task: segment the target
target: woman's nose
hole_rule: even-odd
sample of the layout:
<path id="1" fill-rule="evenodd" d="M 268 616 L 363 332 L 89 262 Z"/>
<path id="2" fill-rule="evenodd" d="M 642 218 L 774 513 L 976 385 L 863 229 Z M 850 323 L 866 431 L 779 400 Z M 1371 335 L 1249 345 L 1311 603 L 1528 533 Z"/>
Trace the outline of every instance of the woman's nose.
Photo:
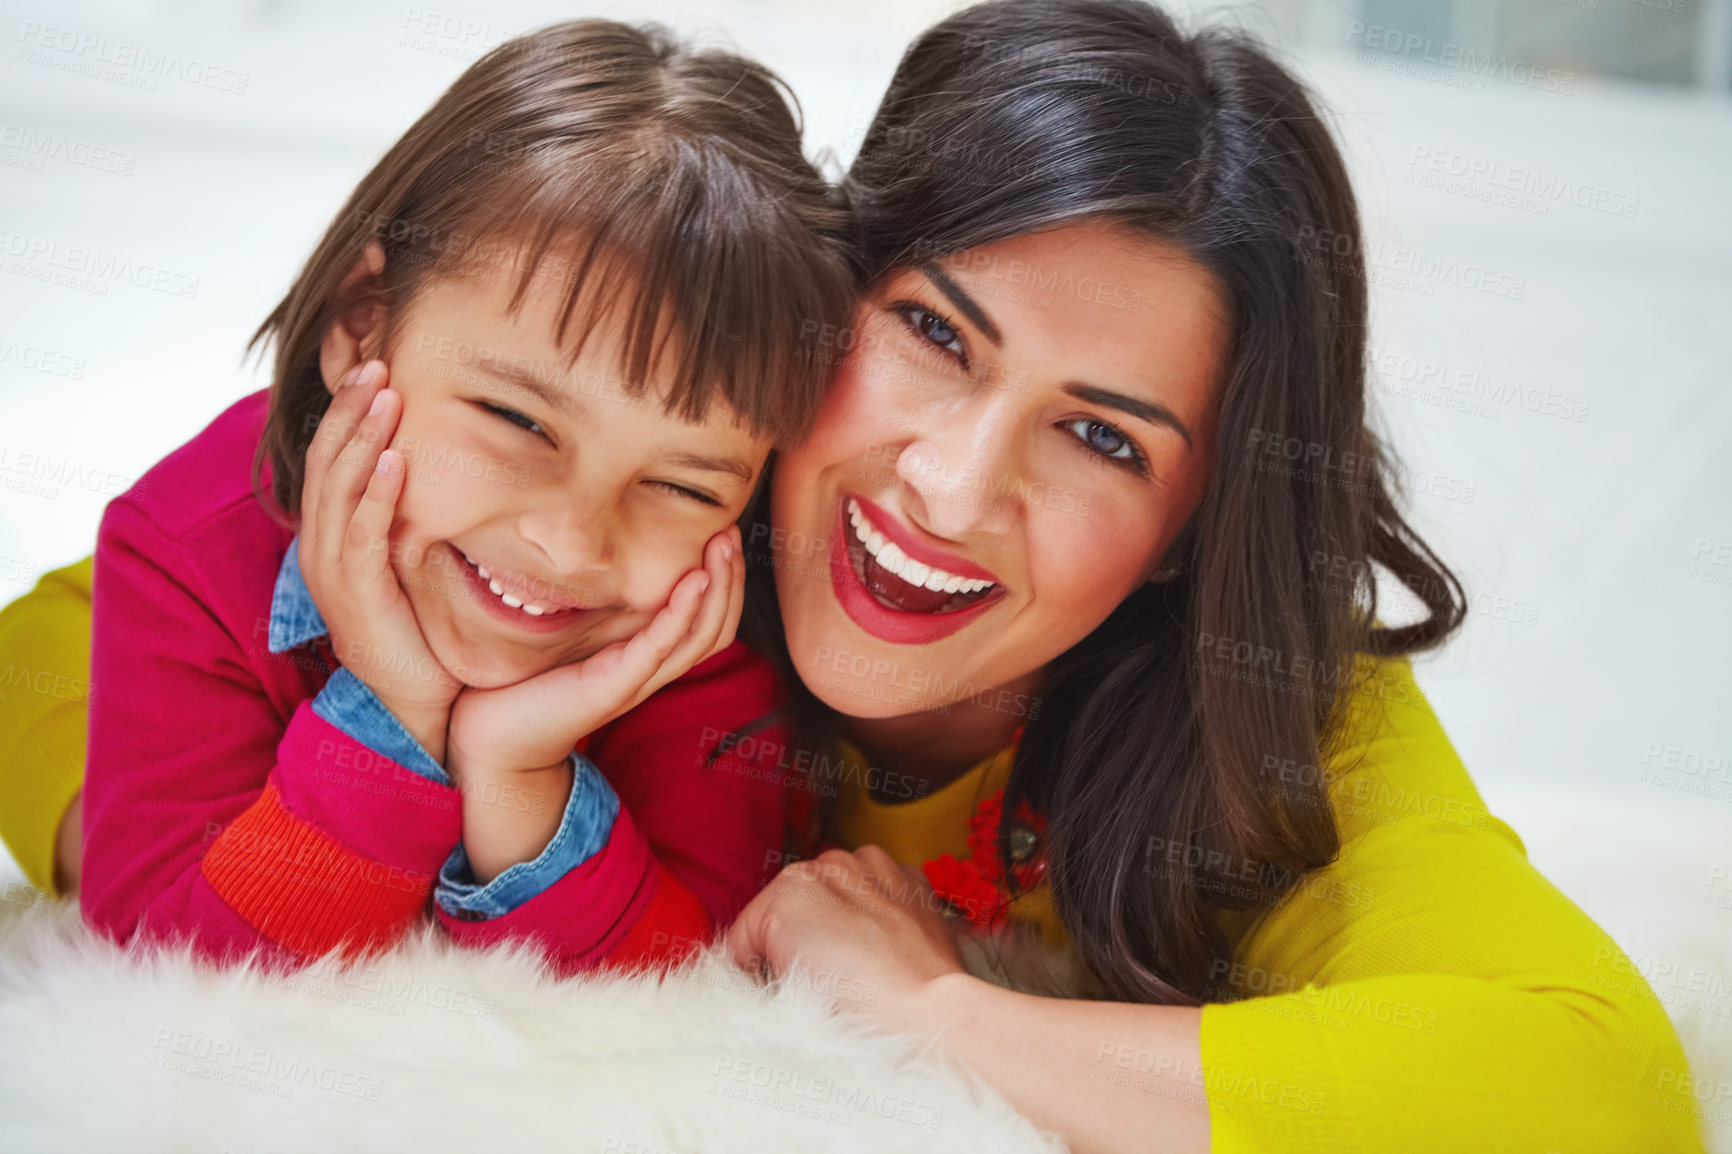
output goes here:
<path id="1" fill-rule="evenodd" d="M 1003 533 L 1016 518 L 1015 506 L 1024 487 L 1016 483 L 1016 426 L 1011 414 L 991 406 L 985 406 L 923 430 L 900 448 L 895 461 L 897 476 L 910 491 L 918 507 L 910 510 L 924 528 L 938 537 L 959 541 L 973 533 Z"/>

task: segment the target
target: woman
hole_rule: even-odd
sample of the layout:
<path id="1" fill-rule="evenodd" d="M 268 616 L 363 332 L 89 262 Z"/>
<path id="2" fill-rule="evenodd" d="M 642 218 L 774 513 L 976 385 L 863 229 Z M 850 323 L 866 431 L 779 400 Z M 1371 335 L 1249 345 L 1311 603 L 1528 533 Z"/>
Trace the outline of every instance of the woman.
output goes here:
<path id="1" fill-rule="evenodd" d="M 1445 640 L 1463 616 L 1461 588 L 1396 512 L 1384 459 L 1365 425 L 1366 281 L 1353 196 L 1333 141 L 1298 83 L 1235 35 L 1181 36 L 1157 10 L 1126 0 L 975 6 L 931 28 L 907 52 L 842 188 L 856 222 L 864 301 L 813 438 L 777 461 L 767 542 L 778 592 L 745 639 L 782 656 L 804 687 L 805 747 L 786 760 L 807 770 L 832 850 L 783 870 L 729 931 L 736 959 L 784 973 L 797 957 L 852 990 L 883 1025 L 933 1040 L 1078 1150 L 1698 1150 L 1688 1103 L 1668 1093 L 1685 1061 L 1664 1011 L 1607 936 L 1527 864 L 1519 838 L 1487 813 L 1401 656 Z M 1040 996 L 1022 942 L 1069 952 L 1084 1000 Z M 1376 625 L 1375 563 L 1424 602 L 1426 617 L 1402 628 Z M 961 939 L 1011 991 L 970 975 L 940 907 L 990 929 Z"/>
<path id="2" fill-rule="evenodd" d="M 755 604 L 744 637 L 787 663 L 805 737 L 777 758 L 800 773 L 799 849 L 839 845 L 783 870 L 729 931 L 736 957 L 781 974 L 802 958 L 886 1027 L 932 1039 L 1077 1150 L 1700 1150 L 1679 1086 L 1685 1059 L 1663 1011 L 1612 941 L 1527 865 L 1517 836 L 1489 815 L 1413 682 L 1404 655 L 1445 640 L 1462 618 L 1460 587 L 1398 515 L 1364 404 L 1365 279 L 1355 205 L 1335 147 L 1299 85 L 1257 50 L 1228 35 L 1182 38 L 1158 11 L 1127 0 L 977 6 L 938 24 L 910 48 L 842 189 L 856 219 L 863 302 L 813 438 L 777 462 L 768 504 L 747 527 L 747 548 L 774 568 L 776 598 Z M 1377 627 L 1373 562 L 1419 597 L 1428 616 L 1406 627 Z"/>

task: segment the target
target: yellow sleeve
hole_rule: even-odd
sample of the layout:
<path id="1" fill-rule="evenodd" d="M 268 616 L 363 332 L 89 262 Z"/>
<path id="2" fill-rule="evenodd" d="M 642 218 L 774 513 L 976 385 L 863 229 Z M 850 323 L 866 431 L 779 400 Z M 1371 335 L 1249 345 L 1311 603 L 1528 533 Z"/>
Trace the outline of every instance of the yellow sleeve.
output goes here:
<path id="1" fill-rule="evenodd" d="M 1486 808 L 1403 660 L 1366 661 L 1360 666 L 1369 676 L 1348 713 L 1347 738 L 1324 774 L 1343 844 L 1339 857 L 1253 921 L 1238 943 L 1229 980 L 1241 1000 L 1206 1005 L 1202 1013 L 1201 1046 L 1214 1153 L 1363 1151 L 1423 1154 L 1470 1151 L 1669 1154 L 1701 1151 L 1684 1050 L 1659 1000 L 1613 940 L 1529 864 L 1520 838 Z"/>
<path id="2" fill-rule="evenodd" d="M 90 661 L 92 558 L 43 575 L 33 590 L 0 609 L 0 838 L 34 885 L 53 893 L 55 836 L 64 813 L 81 789 L 85 761 Z"/>

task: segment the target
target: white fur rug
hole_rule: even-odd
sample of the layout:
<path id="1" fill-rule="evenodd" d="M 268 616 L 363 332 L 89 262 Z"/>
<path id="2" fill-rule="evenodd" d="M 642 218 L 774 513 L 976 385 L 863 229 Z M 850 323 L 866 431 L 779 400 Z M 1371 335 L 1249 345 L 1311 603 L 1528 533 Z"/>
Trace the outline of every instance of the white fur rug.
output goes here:
<path id="1" fill-rule="evenodd" d="M 131 956 L 85 930 L 74 905 L 0 903 L 0 1148 L 7 1152 L 208 1152 L 405 1151 L 413 1154 L 592 1151 L 637 1154 L 815 1151 L 1062 1152 L 992 1092 L 893 1039 L 871 1036 L 832 1012 L 829 998 L 795 982 L 768 992 L 713 954 L 667 978 L 551 979 L 525 954 L 457 952 L 430 932 L 381 958 L 345 972 L 327 965 L 285 979 L 251 971 L 213 971 L 176 952 Z"/>

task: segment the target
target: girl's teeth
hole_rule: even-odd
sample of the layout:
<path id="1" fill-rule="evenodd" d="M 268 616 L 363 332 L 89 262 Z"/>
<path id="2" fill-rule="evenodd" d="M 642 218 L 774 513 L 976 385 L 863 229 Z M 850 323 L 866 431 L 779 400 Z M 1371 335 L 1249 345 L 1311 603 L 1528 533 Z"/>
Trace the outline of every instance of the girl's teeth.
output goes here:
<path id="1" fill-rule="evenodd" d="M 847 512 L 856 536 L 868 554 L 875 557 L 879 565 L 911 584 L 937 592 L 980 592 L 991 587 L 994 582 L 965 578 L 919 562 L 908 557 L 897 545 L 871 526 L 856 501 L 849 499 Z"/>
<path id="2" fill-rule="evenodd" d="M 505 592 L 503 587 L 497 579 L 491 579 L 489 571 L 464 554 L 465 558 L 472 564 L 483 579 L 488 581 L 488 586 L 492 593 L 500 598 L 506 606 L 520 610 L 531 616 L 541 616 L 550 611 L 547 607 L 533 603 L 527 603 L 511 594 Z"/>

